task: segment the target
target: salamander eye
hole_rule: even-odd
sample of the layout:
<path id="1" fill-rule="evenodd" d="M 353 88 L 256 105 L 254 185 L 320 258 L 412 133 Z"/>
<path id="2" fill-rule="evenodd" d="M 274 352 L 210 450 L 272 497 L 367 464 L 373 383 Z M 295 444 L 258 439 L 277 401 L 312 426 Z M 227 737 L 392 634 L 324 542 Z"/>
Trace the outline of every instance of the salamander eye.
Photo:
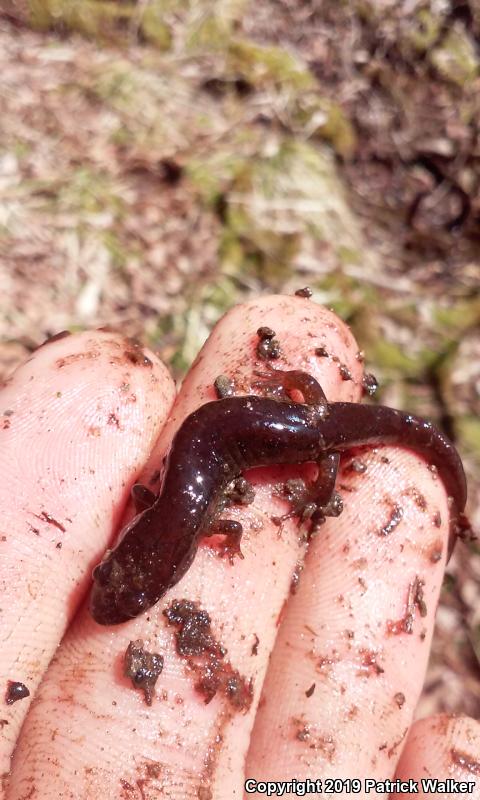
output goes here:
<path id="1" fill-rule="evenodd" d="M 118 609 L 127 616 L 131 617 L 135 617 L 151 605 L 151 604 L 145 592 L 135 592 L 130 590 L 124 592 L 118 596 L 117 605 Z"/>
<path id="2" fill-rule="evenodd" d="M 103 561 L 94 568 L 92 574 L 93 580 L 97 583 L 102 586 L 106 586 L 109 582 L 111 575 L 113 566 L 113 562 L 109 559 L 104 561 Z"/>

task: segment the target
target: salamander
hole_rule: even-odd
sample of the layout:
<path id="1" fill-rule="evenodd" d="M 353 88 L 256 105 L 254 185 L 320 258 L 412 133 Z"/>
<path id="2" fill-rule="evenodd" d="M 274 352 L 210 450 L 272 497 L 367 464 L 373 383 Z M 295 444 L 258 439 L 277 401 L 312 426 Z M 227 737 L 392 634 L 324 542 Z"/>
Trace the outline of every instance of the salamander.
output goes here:
<path id="1" fill-rule="evenodd" d="M 144 486 L 135 486 L 133 492 L 138 513 L 125 528 L 116 547 L 108 552 L 94 570 L 90 609 L 97 623 L 105 625 L 122 623 L 149 609 L 185 574 L 194 559 L 200 539 L 216 530 L 240 540 L 242 527 L 236 522 L 222 520 L 216 524 L 215 517 L 229 484 L 249 467 L 316 462 L 320 466 L 316 486 L 318 519 L 339 513 L 338 503 L 332 502 L 340 452 L 356 446 L 393 444 L 410 448 L 435 465 L 448 493 L 453 499 L 456 513 L 462 512 L 466 502 L 466 481 L 461 461 L 453 443 L 430 422 L 388 407 L 344 402 L 328 402 L 320 386 L 313 377 L 303 372 L 273 370 L 274 378 L 287 394 L 229 396 L 204 404 L 186 418 L 174 437 L 165 465 L 162 484 L 157 497 Z M 302 394 L 304 402 L 293 402 L 290 395 L 294 389 Z"/>

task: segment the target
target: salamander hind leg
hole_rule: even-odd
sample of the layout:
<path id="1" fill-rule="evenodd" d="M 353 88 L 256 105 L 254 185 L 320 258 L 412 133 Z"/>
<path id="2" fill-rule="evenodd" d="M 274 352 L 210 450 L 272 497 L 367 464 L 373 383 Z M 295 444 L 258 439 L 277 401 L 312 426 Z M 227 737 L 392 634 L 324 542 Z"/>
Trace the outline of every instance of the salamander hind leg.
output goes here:
<path id="1" fill-rule="evenodd" d="M 275 523 L 280 524 L 287 519 L 298 516 L 301 522 L 310 522 L 309 537 L 325 522 L 327 516 L 339 516 L 343 509 L 343 504 L 340 496 L 335 490 L 335 484 L 339 465 L 340 455 L 335 452 L 325 453 L 318 463 L 319 472 L 314 482 L 308 484 L 302 479 L 292 479 L 286 482 L 284 489 L 284 495 L 292 505 L 291 510 L 281 517 L 274 518 Z"/>
<path id="2" fill-rule="evenodd" d="M 311 518 L 312 523 L 310 534 L 314 534 L 325 521 L 327 516 L 337 517 L 343 512 L 343 502 L 341 496 L 335 489 L 336 480 L 340 459 L 340 454 L 336 452 L 330 452 L 325 454 L 318 463 L 319 470 L 317 478 L 311 487 L 312 496 L 316 498 L 316 509 Z"/>
<path id="3" fill-rule="evenodd" d="M 298 401 L 297 395 L 301 395 L 303 404 L 315 407 L 321 419 L 328 415 L 328 401 L 322 388 L 313 376 L 299 370 L 282 371 L 271 368 L 269 372 L 262 372 L 258 371 L 254 373 L 260 380 L 252 382 L 252 388 L 261 389 L 263 394 L 282 401 Z"/>

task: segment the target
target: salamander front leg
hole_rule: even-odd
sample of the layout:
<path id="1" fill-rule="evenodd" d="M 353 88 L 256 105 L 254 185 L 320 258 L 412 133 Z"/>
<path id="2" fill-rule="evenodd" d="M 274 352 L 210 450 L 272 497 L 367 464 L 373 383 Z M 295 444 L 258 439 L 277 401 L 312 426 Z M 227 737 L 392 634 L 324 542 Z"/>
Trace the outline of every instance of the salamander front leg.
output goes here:
<path id="1" fill-rule="evenodd" d="M 239 521 L 228 519 L 217 519 L 213 520 L 205 531 L 203 536 L 208 537 L 220 534 L 225 536 L 225 540 L 220 549 L 220 554 L 223 556 L 227 555 L 232 565 L 236 556 L 242 559 L 244 558 L 240 548 L 240 544 L 243 532 L 243 527 Z"/>
<path id="2" fill-rule="evenodd" d="M 134 484 L 131 490 L 131 494 L 134 504 L 136 513 L 140 513 L 153 505 L 157 499 L 157 496 L 143 484 Z"/>

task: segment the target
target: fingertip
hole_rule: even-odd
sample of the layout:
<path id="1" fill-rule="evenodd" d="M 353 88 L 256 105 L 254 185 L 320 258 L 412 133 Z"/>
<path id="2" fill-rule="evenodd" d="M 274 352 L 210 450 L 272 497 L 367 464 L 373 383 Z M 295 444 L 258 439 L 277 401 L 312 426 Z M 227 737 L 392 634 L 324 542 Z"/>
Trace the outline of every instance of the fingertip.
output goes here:
<path id="1" fill-rule="evenodd" d="M 418 783 L 419 791 L 410 795 L 438 795 L 480 797 L 480 723 L 469 717 L 459 717 L 441 714 L 415 721 L 410 731 L 396 773 L 396 778 L 400 780 L 412 780 Z M 392 797 L 405 797 L 405 793 L 395 792 Z M 458 787 L 458 782 L 467 783 L 468 786 Z M 442 782 L 443 786 L 439 786 L 437 782 Z"/>
<path id="2" fill-rule="evenodd" d="M 363 362 L 354 337 L 349 327 L 332 311 L 305 297 L 278 295 L 266 295 L 231 308 L 218 322 L 194 363 L 183 384 L 183 395 L 191 393 L 205 401 L 215 397 L 213 384 L 221 368 L 234 379 L 240 393 L 249 393 L 253 370 L 272 369 L 299 369 L 315 377 L 321 384 L 329 400 L 357 401 L 362 393 Z M 261 347 L 261 338 L 257 332 L 262 328 L 271 328 L 277 345 L 269 357 Z"/>

